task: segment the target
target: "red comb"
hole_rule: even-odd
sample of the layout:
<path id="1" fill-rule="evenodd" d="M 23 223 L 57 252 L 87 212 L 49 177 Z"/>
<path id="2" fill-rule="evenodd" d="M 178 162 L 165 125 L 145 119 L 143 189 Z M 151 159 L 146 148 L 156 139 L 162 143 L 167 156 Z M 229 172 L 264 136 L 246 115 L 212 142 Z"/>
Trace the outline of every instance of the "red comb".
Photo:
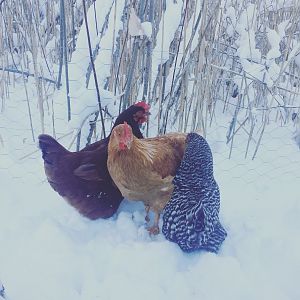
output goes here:
<path id="1" fill-rule="evenodd" d="M 133 105 L 140 107 L 141 107 L 147 112 L 149 112 L 150 108 L 150 105 L 143 101 L 140 101 L 136 103 Z"/>

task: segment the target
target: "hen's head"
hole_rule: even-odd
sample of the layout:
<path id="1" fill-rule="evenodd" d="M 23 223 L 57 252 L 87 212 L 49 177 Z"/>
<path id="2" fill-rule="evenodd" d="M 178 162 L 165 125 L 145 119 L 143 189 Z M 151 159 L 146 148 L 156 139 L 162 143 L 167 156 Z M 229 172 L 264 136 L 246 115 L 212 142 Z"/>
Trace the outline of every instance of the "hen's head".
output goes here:
<path id="1" fill-rule="evenodd" d="M 112 136 L 115 142 L 118 146 L 119 150 L 123 150 L 130 149 L 132 141 L 133 141 L 133 135 L 131 126 L 128 125 L 127 122 L 124 122 L 124 124 L 121 124 L 115 127 L 112 132 Z"/>
<path id="2" fill-rule="evenodd" d="M 116 120 L 113 129 L 119 125 L 124 123 L 125 121 L 130 127 L 131 125 L 132 132 L 134 136 L 140 139 L 144 137 L 143 136 L 140 130 L 140 125 L 147 121 L 150 113 L 149 111 L 150 109 L 150 105 L 143 101 L 141 101 L 132 105 L 120 114 Z"/>
<path id="3" fill-rule="evenodd" d="M 139 101 L 141 102 L 138 102 L 133 105 L 137 110 L 133 115 L 133 119 L 139 124 L 144 124 L 142 123 L 147 122 L 149 114 L 150 114 L 150 105 L 143 101 Z"/>
<path id="4" fill-rule="evenodd" d="M 126 122 L 132 127 L 133 134 L 137 137 L 139 138 L 143 138 L 142 134 L 140 130 L 139 126 L 148 120 L 148 115 L 150 114 L 149 109 L 150 111 L 150 105 L 143 101 L 141 101 L 132 105 L 120 114 L 116 120 L 115 123 L 114 127 L 115 127 Z"/>

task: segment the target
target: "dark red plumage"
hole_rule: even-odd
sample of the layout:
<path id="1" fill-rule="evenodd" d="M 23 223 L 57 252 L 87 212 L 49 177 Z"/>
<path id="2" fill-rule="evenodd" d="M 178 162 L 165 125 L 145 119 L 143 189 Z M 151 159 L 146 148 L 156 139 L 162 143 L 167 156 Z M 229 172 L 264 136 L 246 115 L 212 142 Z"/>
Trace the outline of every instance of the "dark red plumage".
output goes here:
<path id="1" fill-rule="evenodd" d="M 108 218 L 112 216 L 118 208 L 123 198 L 120 192 L 113 182 L 107 168 L 108 147 L 109 137 L 95 143 L 87 146 L 79 152 L 70 152 L 57 142 L 55 139 L 48 135 L 43 134 L 39 136 L 39 146 L 42 151 L 45 171 L 48 181 L 54 190 L 67 200 L 78 212 L 89 219 Z M 135 105 L 130 106 L 129 108 L 120 114 L 115 123 L 114 127 L 121 124 L 125 121 L 132 126 L 134 135 L 138 138 L 144 138 L 138 126 L 146 120 L 149 113 L 149 106 L 144 102 L 140 102 Z"/>

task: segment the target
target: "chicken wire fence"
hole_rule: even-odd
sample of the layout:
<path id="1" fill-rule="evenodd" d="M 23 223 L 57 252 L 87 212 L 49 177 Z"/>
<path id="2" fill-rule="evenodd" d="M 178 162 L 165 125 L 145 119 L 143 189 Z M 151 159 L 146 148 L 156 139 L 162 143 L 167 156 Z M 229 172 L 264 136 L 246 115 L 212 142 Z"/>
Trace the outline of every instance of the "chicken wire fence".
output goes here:
<path id="1" fill-rule="evenodd" d="M 0 86 L 1 103 L 0 126 L 0 170 L 12 178 L 24 179 L 31 177 L 38 183 L 43 175 L 41 155 L 37 147 L 37 135 L 45 131 L 73 150 L 82 148 L 88 140 L 94 141 L 103 137 L 103 118 L 107 135 L 112 125 L 110 115 L 116 116 L 118 112 L 138 100 L 145 100 L 151 104 L 152 115 L 144 131 L 146 137 L 172 131 L 201 131 L 210 143 L 215 157 L 216 173 L 226 174 L 226 181 L 234 177 L 251 184 L 260 177 L 270 181 L 279 176 L 284 180 L 286 172 L 293 173 L 295 179 L 299 179 L 299 157 L 292 154 L 296 145 L 292 137 L 295 132 L 299 132 L 300 122 L 299 27 L 297 21 L 300 15 L 299 3 L 295 1 L 191 1 L 103 1 L 54 1 L 50 3 L 36 0 L 30 11 L 27 0 L 18 6 L 11 0 L 0 3 L 2 26 L 0 30 L 1 81 Z M 99 116 L 99 103 L 110 105 Z M 88 12 L 84 14 L 84 3 Z M 85 30 L 83 24 L 90 25 Z"/>
<path id="2" fill-rule="evenodd" d="M 297 146 L 293 138 L 295 127 L 292 122 L 279 124 L 273 120 L 266 128 L 255 159 L 246 152 L 254 151 L 257 141 L 254 136 L 252 148 L 248 146 L 249 140 L 249 135 L 241 130 L 235 134 L 233 145 L 227 139 L 228 126 L 232 118 L 216 108 L 215 116 L 206 131 L 206 137 L 210 144 L 213 152 L 215 168 L 217 179 L 221 177 L 223 182 L 233 180 L 239 180 L 250 185 L 259 180 L 272 183 L 274 179 L 280 177 L 284 182 L 286 174 L 293 175 L 295 182 L 300 180 L 299 163 L 299 156 L 294 155 Z M 24 86 L 16 84 L 15 88 L 11 90 L 10 98 L 6 99 L 5 110 L 1 113 L 0 124 L 0 172 L 12 179 L 26 181 L 30 180 L 38 184 L 46 183 L 43 167 L 43 162 L 41 158 L 41 153 L 38 148 L 37 136 L 41 131 L 37 105 L 32 105 L 31 111 L 32 117 L 30 122 L 27 99 Z M 57 99 L 49 97 L 45 114 L 45 124 L 46 132 L 54 136 L 65 146 L 76 152 L 78 137 L 77 130 L 70 126 L 68 121 L 65 96 L 63 92 Z M 153 105 L 148 125 L 142 127 L 145 135 L 153 136 L 158 133 L 157 106 Z M 96 114 L 92 113 L 82 123 L 79 148 L 83 148 L 86 143 Z M 101 124 L 98 119 L 93 134 L 92 142 L 101 138 Z M 178 124 L 169 123 L 167 132 L 178 132 Z M 79 87 L 86 85 L 81 78 L 75 78 L 73 82 Z M 70 99 L 75 102 L 83 100 L 80 93 Z M 106 123 L 106 129 L 109 133 L 112 121 L 109 117 Z M 95 89 L 91 88 L 90 91 L 96 93 Z M 77 118 L 76 112 L 71 117 Z M 187 133 L 193 129 L 187 128 Z M 98 105 L 96 103 L 91 111 Z M 34 92 L 30 97 L 35 97 Z M 92 101 L 96 102 L 95 96 Z"/>
<path id="3" fill-rule="evenodd" d="M 240 159 L 236 161 L 236 157 L 244 157 L 244 151 L 243 146 L 245 146 L 246 140 L 235 147 L 233 156 L 229 165 L 228 151 L 224 151 L 224 139 L 214 139 L 211 143 L 214 157 L 215 171 L 219 174 L 217 178 L 221 176 L 224 183 L 233 179 L 245 182 L 249 185 L 259 180 L 263 180 L 272 183 L 273 180 L 278 177 L 285 181 L 285 175 L 289 174 L 294 177 L 295 183 L 300 180 L 299 169 L 299 158 L 294 155 L 292 150 L 295 145 L 291 139 L 289 144 L 286 138 L 282 139 L 282 134 L 290 134 L 291 130 L 286 127 L 273 129 L 269 131 L 264 138 L 264 141 L 261 147 L 265 155 L 261 156 L 258 154 L 254 161 L 250 159 Z M 37 145 L 33 144 L 29 147 L 25 146 L 26 142 L 24 139 L 23 129 L 18 128 L 18 122 L 12 121 L 10 127 L 5 127 L 5 131 L 14 132 L 8 141 L 9 147 L 3 149 L 3 142 L 0 155 L 1 161 L 0 170 L 5 176 L 10 178 L 25 181 L 34 181 L 37 185 L 46 182 L 40 179 L 44 177 L 42 166 L 43 163 L 40 151 L 36 150 Z"/>

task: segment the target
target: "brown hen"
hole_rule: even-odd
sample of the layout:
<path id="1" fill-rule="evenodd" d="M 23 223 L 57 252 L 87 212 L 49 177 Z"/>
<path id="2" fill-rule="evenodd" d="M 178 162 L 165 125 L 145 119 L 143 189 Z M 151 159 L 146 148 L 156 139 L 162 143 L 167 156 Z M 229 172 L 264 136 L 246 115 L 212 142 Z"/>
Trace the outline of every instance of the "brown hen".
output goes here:
<path id="1" fill-rule="evenodd" d="M 157 234 L 159 231 L 158 223 L 160 214 L 166 204 L 170 199 L 173 189 L 172 181 L 184 155 L 186 141 L 186 134 L 182 133 L 173 133 L 162 136 L 140 140 L 135 137 L 132 132 L 132 128 L 126 123 L 117 126 L 113 129 L 108 146 L 108 159 L 107 163 L 108 169 L 112 178 L 124 197 L 130 200 L 143 201 L 147 212 L 146 221 L 148 217 L 149 208 L 153 210 L 155 214 L 155 218 L 154 225 L 148 229 L 150 233 Z"/>
<path id="2" fill-rule="evenodd" d="M 90 219 L 105 218 L 111 217 L 117 210 L 123 198 L 120 192 L 112 180 L 107 169 L 107 162 L 109 137 L 90 145 L 78 152 L 70 152 L 57 142 L 55 139 L 48 135 L 43 134 L 39 136 L 39 146 L 42 151 L 45 171 L 48 181 L 53 189 L 57 192 L 82 215 Z M 126 110 L 120 114 L 115 123 L 115 126 L 126 121 L 132 125 L 134 130 L 134 135 L 138 138 L 143 138 L 141 131 L 140 133 L 139 125 L 146 121 L 149 113 L 149 106 L 143 101 L 131 106 Z"/>

